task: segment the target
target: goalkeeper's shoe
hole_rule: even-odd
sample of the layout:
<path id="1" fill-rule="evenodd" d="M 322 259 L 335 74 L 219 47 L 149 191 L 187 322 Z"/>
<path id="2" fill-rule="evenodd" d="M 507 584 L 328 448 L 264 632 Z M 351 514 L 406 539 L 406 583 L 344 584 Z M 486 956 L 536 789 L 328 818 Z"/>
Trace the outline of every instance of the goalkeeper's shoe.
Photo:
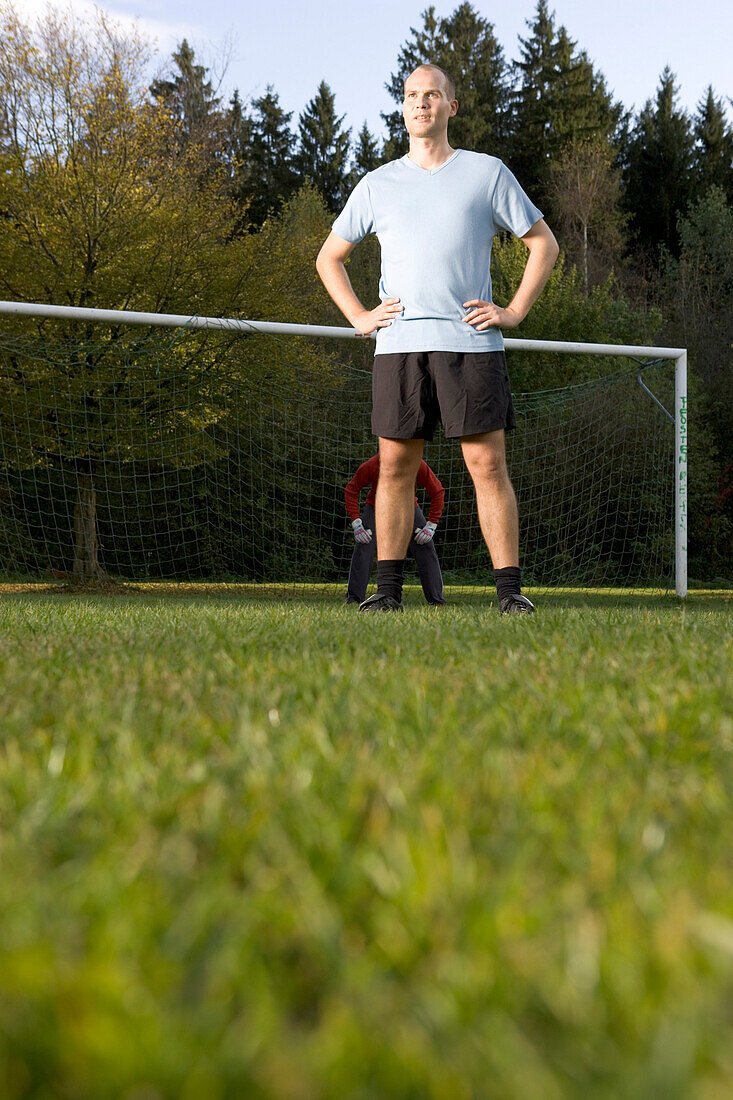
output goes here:
<path id="1" fill-rule="evenodd" d="M 529 599 L 520 594 L 510 594 L 502 599 L 499 604 L 499 610 L 501 615 L 510 614 L 534 614 L 535 608 Z"/>
<path id="2" fill-rule="evenodd" d="M 404 609 L 402 603 L 391 596 L 382 594 L 377 591 L 363 602 L 359 608 L 359 612 L 402 612 Z"/>

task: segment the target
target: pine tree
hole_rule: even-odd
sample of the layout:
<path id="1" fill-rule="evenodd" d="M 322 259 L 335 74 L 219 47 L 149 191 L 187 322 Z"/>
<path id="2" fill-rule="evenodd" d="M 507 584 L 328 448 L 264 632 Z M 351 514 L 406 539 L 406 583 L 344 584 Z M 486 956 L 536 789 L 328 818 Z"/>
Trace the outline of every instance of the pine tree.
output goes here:
<path id="1" fill-rule="evenodd" d="M 371 133 L 365 121 L 358 135 L 353 157 L 353 172 L 357 173 L 357 179 L 368 172 L 372 171 L 382 163 L 382 157 L 378 141 Z"/>
<path id="2" fill-rule="evenodd" d="M 729 202 L 733 204 L 733 129 L 728 124 L 722 99 L 715 97 L 712 86 L 709 86 L 704 100 L 700 102 L 694 122 L 695 150 L 695 165 L 694 170 L 696 198 L 701 198 L 711 186 L 718 186 L 726 196 Z"/>
<path id="3" fill-rule="evenodd" d="M 694 435 L 699 438 L 706 422 L 716 443 L 719 457 L 711 460 L 717 468 L 717 493 L 698 523 L 700 545 L 709 561 L 717 559 L 714 569 L 719 570 L 723 561 L 730 561 L 733 527 L 733 457 L 731 451 L 733 422 L 733 210 L 722 189 L 713 184 L 689 207 L 685 216 L 679 218 L 680 251 L 678 259 L 663 250 L 659 286 L 661 293 L 660 303 L 666 322 L 662 337 L 665 342 L 688 349 L 690 367 L 702 392 L 696 395 L 698 427 Z M 696 471 L 699 476 L 705 458 L 698 443 Z"/>
<path id="4" fill-rule="evenodd" d="M 678 217 L 684 213 L 692 196 L 694 148 L 690 122 L 687 114 L 676 106 L 677 90 L 671 70 L 666 66 L 661 76 L 654 105 L 649 99 L 640 113 L 630 138 L 625 160 L 625 205 L 631 217 L 630 226 L 638 247 L 655 260 L 660 245 L 664 245 L 674 255 L 678 254 L 679 241 L 677 226 Z"/>
<path id="5" fill-rule="evenodd" d="M 463 3 L 448 18 L 441 20 L 441 35 L 445 41 L 440 64 L 452 75 L 460 91 L 459 112 L 452 124 L 451 138 L 456 145 L 501 156 L 507 128 L 509 99 L 508 72 L 502 49 L 495 36 L 492 24 L 478 14 L 470 3 Z"/>
<path id="6" fill-rule="evenodd" d="M 251 121 L 251 137 L 249 145 L 249 173 L 246 194 L 249 200 L 248 219 L 253 226 L 260 226 L 270 213 L 277 212 L 285 201 L 293 195 L 298 185 L 298 176 L 294 166 L 292 149 L 293 138 L 290 128 L 291 112 L 284 112 L 280 105 L 278 96 L 271 85 L 267 85 L 264 95 L 254 100 L 252 104 L 254 112 Z"/>
<path id="7" fill-rule="evenodd" d="M 541 201 L 539 192 L 544 189 L 546 165 L 557 158 L 559 150 L 551 150 L 552 117 L 557 97 L 554 88 L 561 70 L 558 45 L 555 33 L 554 18 L 548 11 L 544 0 L 539 1 L 534 22 L 526 21 L 532 35 L 526 39 L 519 38 L 521 59 L 512 64 L 520 83 L 513 96 L 512 135 L 509 158 L 512 169 L 537 203 Z"/>
<path id="8" fill-rule="evenodd" d="M 151 95 L 166 107 L 178 123 L 181 143 L 185 145 L 193 140 L 198 144 L 209 143 L 214 151 L 221 143 L 222 119 L 220 108 L 220 99 L 216 96 L 206 67 L 195 63 L 195 52 L 184 38 L 176 52 L 171 56 L 178 72 L 165 79 L 155 80 L 150 86 Z"/>
<path id="9" fill-rule="evenodd" d="M 342 124 L 345 116 L 337 117 L 335 109 L 335 97 L 326 81 L 321 81 L 315 96 L 307 105 L 299 119 L 299 142 L 295 165 L 301 177 L 311 179 L 323 197 L 329 209 L 334 213 L 340 209 L 345 195 L 348 157 L 350 148 L 350 130 L 342 130 Z"/>
<path id="10" fill-rule="evenodd" d="M 535 202 L 542 206 L 547 202 L 550 166 L 560 159 L 563 147 L 574 140 L 611 140 L 620 122 L 622 107 L 613 102 L 602 75 L 596 72 L 585 51 L 576 52 L 576 44 L 562 25 L 556 32 L 553 14 L 548 11 L 547 0 L 538 0 L 535 18 L 527 23 L 531 34 L 525 39 L 520 38 L 521 59 L 512 65 L 519 82 L 513 95 L 512 128 L 509 156 L 510 166 Z"/>
<path id="11" fill-rule="evenodd" d="M 679 259 L 662 254 L 662 285 L 665 292 L 664 312 L 676 339 L 695 353 L 695 369 L 704 383 L 708 396 L 718 408 L 718 419 L 722 418 L 726 430 L 721 432 L 721 442 L 730 441 L 733 430 L 733 377 L 731 349 L 733 345 L 733 211 L 722 190 L 713 185 L 700 200 L 691 204 L 685 217 L 679 219 L 681 248 Z"/>
<path id="12" fill-rule="evenodd" d="M 225 138 L 225 157 L 229 183 L 229 193 L 239 205 L 245 208 L 250 198 L 252 187 L 250 154 L 252 141 L 253 127 L 252 119 L 245 111 L 239 92 L 235 89 L 225 116 L 224 132 Z"/>
<path id="13" fill-rule="evenodd" d="M 368 172 L 372 171 L 384 163 L 384 158 L 380 149 L 378 141 L 371 133 L 365 120 L 358 136 L 352 155 L 351 167 L 345 179 L 345 194 L 350 193 L 362 177 Z"/>
<path id="14" fill-rule="evenodd" d="M 502 156 L 506 136 L 509 95 L 507 69 L 502 49 L 495 37 L 492 24 L 480 16 L 470 3 L 464 2 L 447 18 L 437 19 L 433 5 L 423 13 L 423 28 L 411 28 L 411 37 L 400 50 L 396 69 L 385 86 L 398 107 L 395 111 L 382 115 L 389 131 L 384 153 L 389 159 L 406 153 L 409 144 L 401 109 L 405 79 L 420 64 L 433 63 L 448 71 L 455 80 L 459 111 L 450 123 L 449 136 L 452 145 Z"/>

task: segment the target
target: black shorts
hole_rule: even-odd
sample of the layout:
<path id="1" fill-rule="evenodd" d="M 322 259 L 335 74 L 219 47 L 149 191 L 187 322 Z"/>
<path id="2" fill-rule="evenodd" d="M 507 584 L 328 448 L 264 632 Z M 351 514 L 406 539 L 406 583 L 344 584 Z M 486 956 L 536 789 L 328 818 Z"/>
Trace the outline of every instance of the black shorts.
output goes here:
<path id="1" fill-rule="evenodd" d="M 431 440 L 437 423 L 441 420 L 447 437 L 460 437 L 516 427 L 516 423 L 504 351 L 473 353 L 434 351 L 424 352 L 377 354 L 374 360 L 372 390 L 372 433 L 385 438 Z"/>

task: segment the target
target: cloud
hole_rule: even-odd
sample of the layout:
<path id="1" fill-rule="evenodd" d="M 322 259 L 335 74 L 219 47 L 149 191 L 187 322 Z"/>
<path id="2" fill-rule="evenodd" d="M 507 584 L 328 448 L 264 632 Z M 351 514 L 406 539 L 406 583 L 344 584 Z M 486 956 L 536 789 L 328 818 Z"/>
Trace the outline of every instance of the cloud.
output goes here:
<path id="1" fill-rule="evenodd" d="M 163 52 L 168 53 L 172 45 L 177 44 L 185 37 L 189 39 L 206 37 L 206 28 L 173 18 L 169 20 L 153 19 L 137 13 L 133 4 L 126 3 L 104 2 L 97 4 L 92 0 L 22 0 L 16 9 L 24 20 L 31 22 L 44 15 L 49 7 L 62 12 L 72 12 L 74 16 L 83 20 L 94 19 L 99 8 L 124 28 L 135 28 Z"/>

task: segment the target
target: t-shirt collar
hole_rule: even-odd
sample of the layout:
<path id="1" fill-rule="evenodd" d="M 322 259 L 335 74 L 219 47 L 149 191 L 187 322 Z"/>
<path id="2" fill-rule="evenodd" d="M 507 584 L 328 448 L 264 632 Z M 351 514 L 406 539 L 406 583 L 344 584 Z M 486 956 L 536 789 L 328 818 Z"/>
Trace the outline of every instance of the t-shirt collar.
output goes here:
<path id="1" fill-rule="evenodd" d="M 460 149 L 456 149 L 447 160 L 434 169 L 426 169 L 415 163 L 409 156 L 409 154 L 405 154 L 402 159 L 405 164 L 426 176 L 431 176 L 436 174 L 453 162 L 461 151 Z"/>

